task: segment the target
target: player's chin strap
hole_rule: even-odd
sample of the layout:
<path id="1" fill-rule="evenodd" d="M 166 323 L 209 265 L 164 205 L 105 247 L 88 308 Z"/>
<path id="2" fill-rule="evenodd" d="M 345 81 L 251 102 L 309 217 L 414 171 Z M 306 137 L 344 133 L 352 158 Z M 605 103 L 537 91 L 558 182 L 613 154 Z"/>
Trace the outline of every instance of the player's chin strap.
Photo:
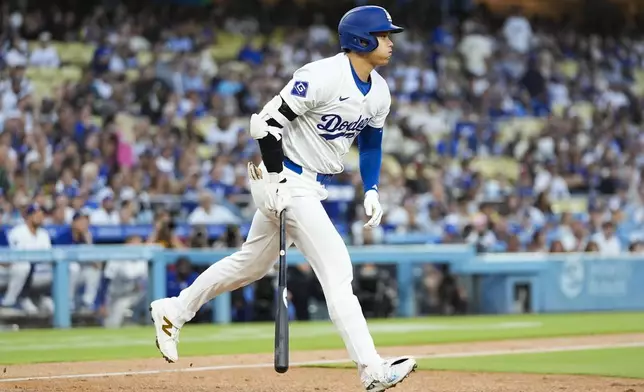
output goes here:
<path id="1" fill-rule="evenodd" d="M 277 95 L 267 103 L 259 114 L 253 114 L 251 117 L 250 129 L 251 137 L 258 140 L 263 138 L 270 134 L 278 140 L 281 140 L 283 126 L 284 127 L 291 121 L 297 117 L 290 108 L 279 95 Z"/>

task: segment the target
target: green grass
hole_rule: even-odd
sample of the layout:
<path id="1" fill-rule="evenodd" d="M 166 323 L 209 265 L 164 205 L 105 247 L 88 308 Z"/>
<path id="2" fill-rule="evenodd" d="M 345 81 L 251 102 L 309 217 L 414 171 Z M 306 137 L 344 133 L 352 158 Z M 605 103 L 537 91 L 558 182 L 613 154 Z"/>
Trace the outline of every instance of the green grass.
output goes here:
<path id="1" fill-rule="evenodd" d="M 375 320 L 369 322 L 377 346 L 415 345 L 487 340 L 639 332 L 644 332 L 644 312 L 634 313 L 600 313 L 533 315 L 489 316 Z M 99 328 L 90 328 L 63 330 L 28 330 L 0 333 L 0 364 L 121 359 L 158 357 L 154 342 L 154 330 L 151 326 L 110 330 Z M 182 357 L 204 355 L 255 353 L 269 353 L 273 351 L 274 327 L 272 323 L 248 323 L 225 326 L 188 324 L 181 332 L 180 353 Z M 312 322 L 308 323 L 292 323 L 291 328 L 291 350 L 338 349 L 345 347 L 330 322 Z"/>
<path id="2" fill-rule="evenodd" d="M 644 378 L 644 347 L 631 348 L 598 349 L 578 351 L 526 354 L 496 355 L 492 356 L 462 358 L 424 359 L 419 361 L 419 368 L 426 370 L 445 370 L 497 372 L 556 374 L 595 375 L 634 378 Z"/>

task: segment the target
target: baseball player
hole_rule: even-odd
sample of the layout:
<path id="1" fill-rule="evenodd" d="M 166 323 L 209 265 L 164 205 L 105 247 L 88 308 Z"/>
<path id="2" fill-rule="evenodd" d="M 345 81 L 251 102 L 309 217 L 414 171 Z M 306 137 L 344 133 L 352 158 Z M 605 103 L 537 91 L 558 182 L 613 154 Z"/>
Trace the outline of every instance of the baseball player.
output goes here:
<path id="1" fill-rule="evenodd" d="M 94 313 L 94 307 L 101 280 L 102 269 L 100 263 L 86 263 L 81 266 L 78 262 L 70 263 L 81 272 L 75 281 L 71 282 L 74 294 L 79 286 L 83 285 L 83 293 L 81 299 L 80 313 L 89 314 Z M 93 244 L 93 239 L 89 227 L 89 213 L 85 209 L 81 209 L 73 213 L 71 226 L 60 232 L 53 242 L 53 246 L 68 245 L 89 245 Z M 76 310 L 75 302 L 72 302 L 72 309 Z"/>
<path id="2" fill-rule="evenodd" d="M 148 261 L 144 259 L 140 260 L 116 261 L 108 261 L 105 266 L 104 275 L 105 279 L 103 289 L 104 299 L 101 311 L 104 317 L 103 325 L 108 328 L 117 328 L 122 326 L 127 316 L 132 313 L 141 302 L 147 293 L 148 271 Z M 131 236 L 126 240 L 126 244 L 133 245 L 139 245 L 143 242 L 140 236 Z"/>
<path id="3" fill-rule="evenodd" d="M 176 297 L 162 299 L 152 302 L 150 307 L 156 330 L 157 344 L 166 361 L 174 362 L 178 360 L 177 344 L 181 326 L 193 318 L 198 309 L 219 294 L 244 286 L 264 276 L 272 267 L 277 259 L 279 247 L 279 213 L 286 208 L 287 226 L 287 246 L 293 243 L 306 256 L 323 288 L 331 320 L 337 328 L 353 361 L 357 364 L 363 386 L 369 391 L 383 391 L 398 384 L 416 368 L 416 360 L 407 356 L 385 360 L 377 352 L 359 302 L 352 289 L 353 269 L 346 245 L 326 213 L 321 203 L 327 196 L 325 185 L 332 176 L 343 171 L 343 158 L 356 138 L 360 153 L 360 171 L 365 192 L 364 205 L 369 220 L 365 226 L 371 228 L 379 225 L 383 212 L 379 202 L 378 185 L 382 154 L 382 129 L 390 109 L 391 97 L 386 81 L 375 71 L 375 67 L 388 64 L 393 46 L 390 35 L 404 30 L 394 25 L 387 11 L 379 6 L 361 6 L 351 10 L 339 21 L 338 32 L 342 52 L 332 57 L 312 62 L 295 71 L 291 80 L 258 114 L 252 114 L 250 121 L 250 135 L 259 142 L 262 158 L 261 165 L 248 164 L 251 193 L 258 210 L 254 216 L 247 240 L 239 251 L 213 264 Z"/>
<path id="4" fill-rule="evenodd" d="M 39 310 L 28 296 L 23 295 L 29 289 L 42 290 L 51 286 L 53 279 L 53 266 L 49 263 L 31 263 L 27 261 L 19 261 L 11 264 L 9 268 L 9 280 L 5 294 L 0 306 L 5 307 L 12 307 L 19 305 L 28 314 L 37 314 Z M 38 204 L 32 203 L 25 210 L 25 222 L 11 229 L 7 235 L 9 247 L 13 250 L 36 250 L 51 249 L 52 245 L 50 236 L 42 226 L 44 219 L 44 211 Z M 70 263 L 70 298 L 73 298 L 73 290 L 79 274 L 79 266 L 75 263 Z M 46 304 L 43 309 L 49 312 L 53 311 L 53 303 L 50 297 L 41 297 L 41 303 Z"/>

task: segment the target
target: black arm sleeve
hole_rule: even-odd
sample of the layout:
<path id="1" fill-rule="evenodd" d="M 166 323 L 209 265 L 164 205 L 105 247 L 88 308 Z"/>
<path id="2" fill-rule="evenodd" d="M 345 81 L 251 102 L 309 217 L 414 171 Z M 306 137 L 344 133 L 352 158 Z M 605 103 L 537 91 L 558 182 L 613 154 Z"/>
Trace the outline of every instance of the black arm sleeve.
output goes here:
<path id="1" fill-rule="evenodd" d="M 274 173 L 280 173 L 283 169 L 284 156 L 281 139 L 277 140 L 273 135 L 269 134 L 258 141 L 262 157 L 264 164 L 269 172 Z M 297 116 L 282 98 L 282 103 L 278 111 L 290 121 L 293 121 Z M 267 122 L 268 125 L 280 128 L 283 128 L 276 120 L 271 118 Z"/>

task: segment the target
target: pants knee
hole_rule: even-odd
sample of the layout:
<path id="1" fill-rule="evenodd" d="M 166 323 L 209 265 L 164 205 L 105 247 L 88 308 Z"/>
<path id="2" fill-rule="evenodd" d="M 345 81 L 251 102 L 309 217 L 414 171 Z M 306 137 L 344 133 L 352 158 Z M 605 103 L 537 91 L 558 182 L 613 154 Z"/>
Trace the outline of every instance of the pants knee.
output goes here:
<path id="1" fill-rule="evenodd" d="M 27 262 L 28 263 L 15 263 L 11 264 L 9 271 L 9 275 L 10 279 L 15 278 L 23 278 L 29 275 L 29 274 L 31 270 L 31 264 Z"/>
<path id="2" fill-rule="evenodd" d="M 255 281 L 260 279 L 266 275 L 273 267 L 272 265 L 267 265 L 264 263 L 257 262 L 255 263 L 251 263 L 247 268 L 245 275 L 250 281 Z"/>
<path id="3" fill-rule="evenodd" d="M 81 271 L 81 267 L 79 263 L 70 263 L 69 266 L 69 270 L 70 276 L 74 277 L 78 277 L 80 275 Z"/>
<path id="4" fill-rule="evenodd" d="M 4 266 L 0 266 L 0 292 L 1 292 L 5 289 L 8 284 L 9 278 L 9 268 Z"/>
<path id="5" fill-rule="evenodd" d="M 266 275 L 272 268 L 277 257 L 270 257 L 270 253 L 265 250 L 263 253 L 257 254 L 247 249 L 242 248 L 242 249 L 229 257 L 231 259 L 238 270 L 240 278 L 245 278 L 249 281 L 254 281 L 259 279 Z"/>

